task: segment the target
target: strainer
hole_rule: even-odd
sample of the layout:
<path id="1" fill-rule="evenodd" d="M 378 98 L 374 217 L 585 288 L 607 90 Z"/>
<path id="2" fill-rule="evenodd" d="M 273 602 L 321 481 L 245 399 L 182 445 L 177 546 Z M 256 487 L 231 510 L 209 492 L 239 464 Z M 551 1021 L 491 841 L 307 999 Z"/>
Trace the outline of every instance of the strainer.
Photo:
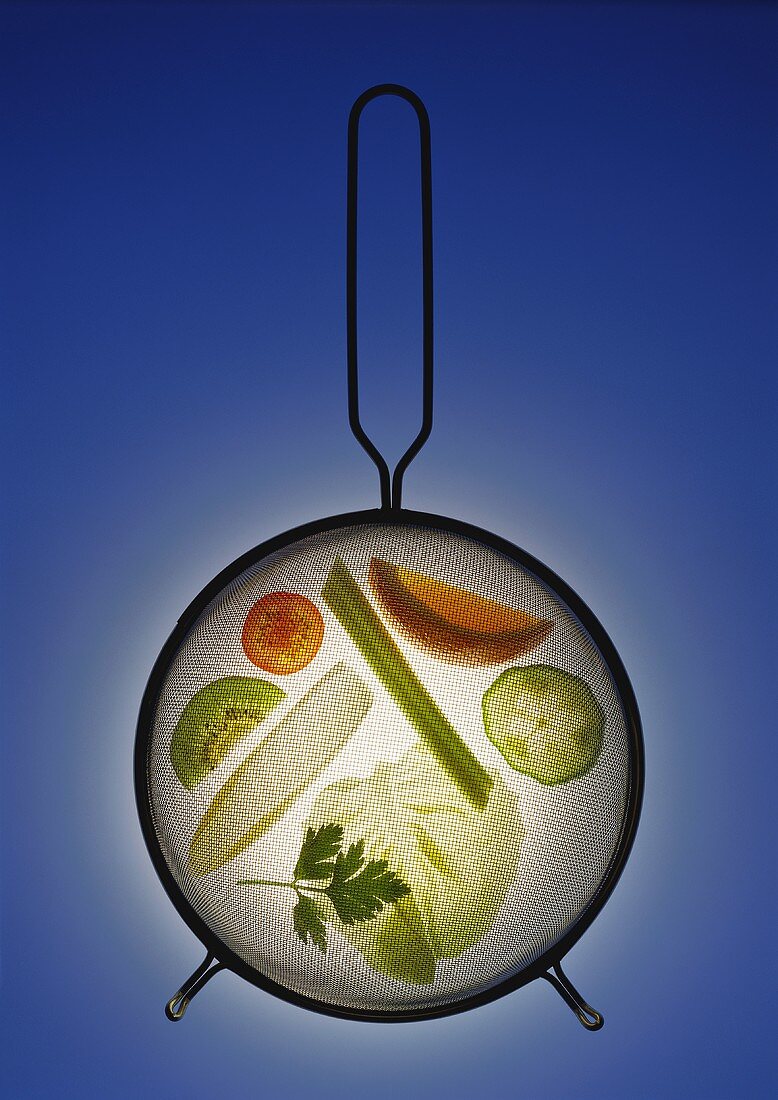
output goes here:
<path id="1" fill-rule="evenodd" d="M 467 523 L 401 508 L 402 475 L 429 435 L 432 422 L 432 277 L 430 145 L 428 113 L 413 91 L 381 84 L 356 100 L 349 119 L 347 293 L 349 414 L 352 431 L 379 469 L 382 507 L 328 518 L 296 528 L 251 550 L 219 574 L 185 611 L 154 666 L 141 707 L 134 760 L 138 809 L 148 850 L 170 899 L 209 953 L 168 1004 L 168 1018 L 179 1019 L 197 990 L 225 967 L 286 1001 L 335 1016 L 371 1020 L 421 1019 L 471 1009 L 541 976 L 555 986 L 587 1029 L 599 1029 L 603 1017 L 586 1003 L 561 970 L 561 960 L 598 913 L 615 885 L 630 849 L 639 816 L 643 774 L 642 738 L 634 696 L 620 659 L 601 625 L 577 595 L 547 567 L 507 541 Z M 360 424 L 356 348 L 357 125 L 366 102 L 385 94 L 400 96 L 414 107 L 420 126 L 423 263 L 423 424 L 393 473 Z"/>

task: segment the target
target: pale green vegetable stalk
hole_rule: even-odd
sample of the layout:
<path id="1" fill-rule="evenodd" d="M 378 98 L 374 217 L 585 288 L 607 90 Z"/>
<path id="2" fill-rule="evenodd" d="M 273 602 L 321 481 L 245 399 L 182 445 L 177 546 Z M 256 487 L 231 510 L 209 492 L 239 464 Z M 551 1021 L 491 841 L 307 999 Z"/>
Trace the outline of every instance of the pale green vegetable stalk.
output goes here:
<path id="1" fill-rule="evenodd" d="M 444 715 L 420 682 L 349 571 L 340 559 L 336 559 L 323 590 L 323 597 L 381 682 L 425 742 L 437 760 L 471 802 L 479 808 L 486 804 L 492 784 L 492 779 Z"/>
<path id="2" fill-rule="evenodd" d="M 342 662 L 332 667 L 291 709 L 237 768 L 216 795 L 200 821 L 191 843 L 189 858 L 189 869 L 199 877 L 216 869 L 237 856 L 275 824 L 302 792 L 333 759 L 358 727 L 372 704 L 372 694 L 358 675 Z"/>
<path id="3" fill-rule="evenodd" d="M 496 773 L 486 805 L 477 810 L 441 770 L 436 758 L 427 747 L 419 743 L 395 763 L 381 763 L 368 778 L 342 780 L 327 787 L 315 800 L 307 825 L 315 829 L 330 821 L 344 822 L 343 845 L 365 840 L 365 858 L 382 859 L 411 891 L 368 921 L 339 929 L 361 953 L 370 967 L 378 972 L 411 984 L 431 984 L 439 960 L 458 956 L 490 932 L 516 874 L 524 834 L 516 796 Z"/>

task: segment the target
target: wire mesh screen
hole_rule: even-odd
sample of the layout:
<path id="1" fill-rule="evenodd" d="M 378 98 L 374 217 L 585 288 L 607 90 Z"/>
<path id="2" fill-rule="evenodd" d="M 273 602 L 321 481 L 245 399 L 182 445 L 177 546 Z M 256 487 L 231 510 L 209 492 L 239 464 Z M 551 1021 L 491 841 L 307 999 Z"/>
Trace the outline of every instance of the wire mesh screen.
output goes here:
<path id="1" fill-rule="evenodd" d="M 209 603 L 178 649 L 161 684 L 148 743 L 148 783 L 153 824 L 164 859 L 188 903 L 219 939 L 258 973 L 299 995 L 352 1011 L 381 1012 L 430 1009 L 470 997 L 525 969 L 558 942 L 589 906 L 615 857 L 633 773 L 623 704 L 599 649 L 561 599 L 526 568 L 473 538 L 422 525 L 361 524 L 314 534 L 255 562 Z"/>

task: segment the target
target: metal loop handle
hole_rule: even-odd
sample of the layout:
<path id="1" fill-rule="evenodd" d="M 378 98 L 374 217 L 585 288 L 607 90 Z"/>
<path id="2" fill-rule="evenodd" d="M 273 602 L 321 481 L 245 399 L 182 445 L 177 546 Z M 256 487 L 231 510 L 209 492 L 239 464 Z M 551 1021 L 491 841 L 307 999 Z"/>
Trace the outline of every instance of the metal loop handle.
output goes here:
<path id="1" fill-rule="evenodd" d="M 370 88 L 360 95 L 351 108 L 348 126 L 347 195 L 347 254 L 346 277 L 348 394 L 349 423 L 354 436 L 379 470 L 382 509 L 397 509 L 401 508 L 402 480 L 406 469 L 428 438 L 432 427 L 433 395 L 433 317 L 431 153 L 429 117 L 423 103 L 415 93 L 401 85 L 383 84 Z M 403 99 L 413 107 L 419 123 L 421 180 L 423 321 L 423 393 L 422 424 L 417 436 L 400 459 L 391 478 L 388 465 L 361 425 L 359 414 L 357 339 L 357 210 L 358 188 L 358 141 L 359 119 L 364 108 L 371 100 L 386 95 L 396 96 Z"/>
<path id="2" fill-rule="evenodd" d="M 587 1003 L 563 971 L 560 963 L 555 963 L 552 968 L 554 973 L 544 972 L 541 976 L 553 986 L 575 1014 L 581 1024 L 589 1031 L 596 1031 L 603 1027 L 604 1021 L 603 1015 Z"/>
<path id="3" fill-rule="evenodd" d="M 191 1000 L 215 974 L 225 968 L 223 964 L 215 960 L 212 953 L 208 952 L 204 961 L 185 982 L 182 986 L 167 1003 L 165 1007 L 165 1014 L 170 1021 L 177 1022 L 182 1018 Z"/>

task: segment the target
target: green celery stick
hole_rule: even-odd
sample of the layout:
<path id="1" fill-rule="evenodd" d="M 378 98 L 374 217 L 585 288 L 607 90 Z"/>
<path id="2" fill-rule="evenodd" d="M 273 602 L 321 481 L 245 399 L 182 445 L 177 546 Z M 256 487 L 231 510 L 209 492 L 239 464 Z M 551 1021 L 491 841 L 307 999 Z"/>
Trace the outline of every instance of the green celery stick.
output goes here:
<path id="1" fill-rule="evenodd" d="M 479 809 L 486 804 L 493 780 L 449 722 L 418 679 L 342 560 L 336 559 L 323 590 L 323 598 L 386 689 L 426 743 L 442 766 L 467 798 Z"/>

